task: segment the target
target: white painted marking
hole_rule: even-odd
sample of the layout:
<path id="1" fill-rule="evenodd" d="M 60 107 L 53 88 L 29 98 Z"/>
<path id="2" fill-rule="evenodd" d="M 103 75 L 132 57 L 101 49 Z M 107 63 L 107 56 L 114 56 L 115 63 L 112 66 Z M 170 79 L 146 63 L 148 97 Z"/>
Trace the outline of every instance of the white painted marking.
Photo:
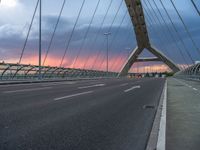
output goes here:
<path id="1" fill-rule="evenodd" d="M 88 86 L 78 87 L 78 89 L 83 89 L 95 87 L 101 87 L 106 85 L 104 84 L 95 84 L 97 85 L 92 85 Z"/>
<path id="2" fill-rule="evenodd" d="M 193 90 L 198 91 L 198 89 L 194 88 L 193 89 Z"/>
<path id="3" fill-rule="evenodd" d="M 122 87 L 120 86 L 125 86 L 129 84 L 127 83 L 125 83 L 118 86 Z"/>
<path id="4" fill-rule="evenodd" d="M 181 83 L 186 86 L 190 88 L 192 88 L 192 86 L 184 82 L 177 79 L 174 80 L 179 81 L 177 82 Z"/>
<path id="5" fill-rule="evenodd" d="M 67 82 L 66 81 L 62 82 L 61 81 L 59 82 L 42 82 L 28 83 L 13 84 L 1 85 L 0 86 L 1 87 L 9 87 L 24 86 L 36 85 L 47 86 L 52 85 L 67 84 L 76 84 L 76 82 L 69 82 L 71 81 Z"/>
<path id="6" fill-rule="evenodd" d="M 5 94 L 13 93 L 24 92 L 36 91 L 41 90 L 53 89 L 52 88 L 52 87 L 46 87 L 42 88 L 37 88 L 25 89 L 19 90 L 7 91 L 2 92 Z"/>
<path id="7" fill-rule="evenodd" d="M 139 84 L 138 86 L 134 86 L 126 90 L 123 91 L 126 93 L 132 91 L 132 90 L 141 88 L 141 86 Z"/>
<path id="8" fill-rule="evenodd" d="M 161 119 L 160 124 L 158 136 L 157 148 L 155 149 L 160 150 L 165 150 L 166 144 L 166 117 L 167 101 L 167 81 L 166 81 L 164 89 L 164 97 L 162 109 Z"/>
<path id="9" fill-rule="evenodd" d="M 57 98 L 53 99 L 56 101 L 69 98 L 74 97 L 75 97 L 88 94 L 93 93 L 93 91 L 86 91 L 88 92 L 84 92 L 70 95 L 62 97 Z"/>
<path id="10" fill-rule="evenodd" d="M 42 86 L 46 86 L 50 85 L 54 86 L 52 85 L 72 85 L 77 83 L 75 82 L 57 82 L 53 83 L 54 82 L 50 83 L 43 83 Z"/>
<path id="11" fill-rule="evenodd" d="M 175 79 L 175 80 L 184 85 L 188 87 L 194 89 L 192 90 L 198 91 L 198 89 L 196 88 L 194 88 L 190 85 L 184 82 L 177 79 Z"/>

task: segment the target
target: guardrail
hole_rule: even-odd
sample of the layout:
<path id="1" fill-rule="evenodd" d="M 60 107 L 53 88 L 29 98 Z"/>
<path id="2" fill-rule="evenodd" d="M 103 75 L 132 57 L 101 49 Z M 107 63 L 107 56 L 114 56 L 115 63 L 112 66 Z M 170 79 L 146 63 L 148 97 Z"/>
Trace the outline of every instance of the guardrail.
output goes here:
<path id="1" fill-rule="evenodd" d="M 198 63 L 198 64 L 191 66 L 182 71 L 179 72 L 175 74 L 175 77 L 181 78 L 188 79 L 200 80 L 200 63 Z"/>
<path id="2" fill-rule="evenodd" d="M 117 77 L 118 73 L 114 72 L 109 72 L 93 70 L 75 69 L 70 68 L 58 67 L 42 66 L 41 69 L 41 75 L 43 79 L 47 79 L 68 78 L 80 78 L 82 77 L 87 78 L 106 77 Z M 4 63 L 0 63 L 0 80 L 7 80 L 26 79 L 37 79 L 39 75 L 39 66 L 34 65 L 18 64 L 10 63 L 6 63 L 2 62 Z"/>

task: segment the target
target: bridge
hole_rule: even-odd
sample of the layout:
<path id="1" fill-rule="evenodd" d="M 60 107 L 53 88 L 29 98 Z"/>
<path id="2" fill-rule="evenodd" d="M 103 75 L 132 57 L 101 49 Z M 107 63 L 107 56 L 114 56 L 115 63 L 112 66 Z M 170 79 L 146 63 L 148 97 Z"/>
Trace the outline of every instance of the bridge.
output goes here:
<path id="1" fill-rule="evenodd" d="M 54 149 L 85 150 L 155 150 L 189 150 L 199 150 L 200 120 L 200 35 L 200 3 L 196 0 L 185 0 L 181 1 L 169 0 L 76 0 L 72 1 L 66 0 L 55 1 L 51 0 L 36 0 L 29 2 L 25 2 L 17 0 L 0 0 L 0 7 L 0 49 L 0 149 L 4 150 L 25 150 L 29 149 L 38 150 Z"/>

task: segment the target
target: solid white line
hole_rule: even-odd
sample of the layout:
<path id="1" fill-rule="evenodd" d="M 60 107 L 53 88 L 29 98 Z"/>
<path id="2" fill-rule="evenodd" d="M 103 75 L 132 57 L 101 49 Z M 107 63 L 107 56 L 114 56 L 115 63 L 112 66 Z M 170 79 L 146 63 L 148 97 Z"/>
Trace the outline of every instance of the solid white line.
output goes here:
<path id="1" fill-rule="evenodd" d="M 157 148 L 155 149 L 160 150 L 165 150 L 166 144 L 166 117 L 167 101 L 167 81 L 166 81 L 164 89 L 164 98 L 163 102 L 162 111 L 160 125 L 158 136 Z"/>
<path id="2" fill-rule="evenodd" d="M 25 89 L 19 90 L 7 91 L 1 92 L 5 94 L 12 93 L 25 92 L 35 91 L 40 90 L 52 89 L 51 88 L 53 87 L 46 87 L 42 88 L 37 88 Z"/>
<path id="3" fill-rule="evenodd" d="M 134 86 L 126 90 L 123 91 L 126 93 L 132 91 L 132 90 L 141 88 L 141 86 L 139 84 L 138 86 Z"/>
<path id="4" fill-rule="evenodd" d="M 78 89 L 84 89 L 94 87 L 101 87 L 106 85 L 104 84 L 95 84 L 97 85 L 92 85 L 88 86 L 78 87 Z"/>
<path id="5" fill-rule="evenodd" d="M 69 98 L 78 96 L 88 94 L 93 93 L 93 91 L 86 91 L 88 92 L 84 92 L 70 95 L 58 98 L 53 99 L 56 101 Z"/>

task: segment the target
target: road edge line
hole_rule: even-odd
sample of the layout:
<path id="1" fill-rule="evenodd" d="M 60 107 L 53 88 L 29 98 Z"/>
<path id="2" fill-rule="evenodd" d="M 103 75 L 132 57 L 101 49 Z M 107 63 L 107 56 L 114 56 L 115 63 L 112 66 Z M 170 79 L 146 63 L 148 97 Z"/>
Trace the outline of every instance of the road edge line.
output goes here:
<path id="1" fill-rule="evenodd" d="M 166 115 L 167 111 L 167 80 L 166 80 L 164 92 L 164 98 L 163 100 L 162 111 L 160 125 L 158 137 L 157 148 L 157 150 L 165 150 L 166 148 L 166 117 L 167 113 Z"/>
<path id="2" fill-rule="evenodd" d="M 149 138 L 146 148 L 146 150 L 155 150 L 153 149 L 160 150 L 165 150 L 166 148 L 166 117 L 167 99 L 167 79 L 166 79 L 164 87 L 162 91 L 162 92 L 159 103 L 156 114 L 154 120 L 151 132 Z"/>

